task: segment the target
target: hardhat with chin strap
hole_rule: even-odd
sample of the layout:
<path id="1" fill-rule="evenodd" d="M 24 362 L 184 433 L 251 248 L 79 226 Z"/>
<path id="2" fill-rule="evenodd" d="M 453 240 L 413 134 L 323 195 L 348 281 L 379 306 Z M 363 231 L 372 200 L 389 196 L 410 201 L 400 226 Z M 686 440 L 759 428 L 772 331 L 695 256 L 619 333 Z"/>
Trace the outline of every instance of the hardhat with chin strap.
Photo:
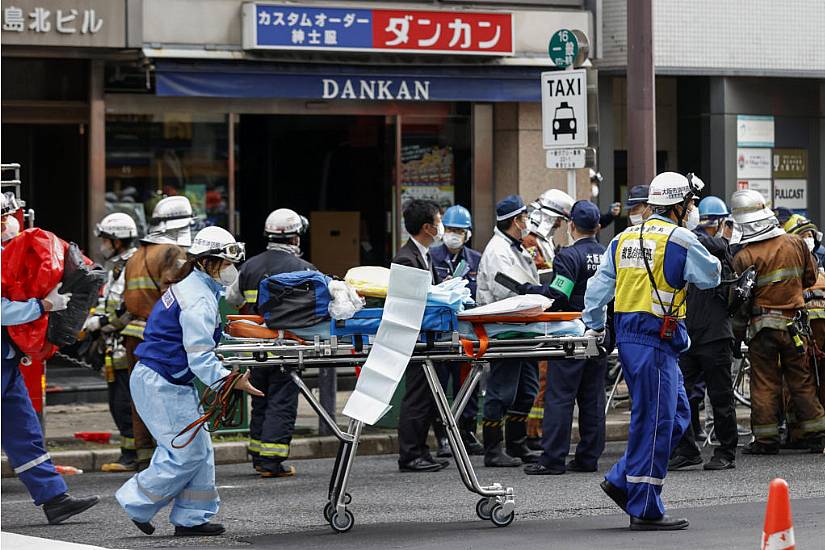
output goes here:
<path id="1" fill-rule="evenodd" d="M 195 236 L 190 247 L 187 252 L 191 258 L 199 258 L 207 256 L 216 257 L 235 263 L 242 261 L 245 256 L 245 244 L 237 242 L 233 235 L 226 230 L 216 226 L 209 226 L 199 231 Z"/>
<path id="2" fill-rule="evenodd" d="M 450 207 L 446 210 L 442 219 L 442 222 L 445 227 L 449 227 L 465 229 L 470 229 L 472 225 L 471 213 L 464 207 L 460 205 L 455 205 Z"/>
<path id="3" fill-rule="evenodd" d="M 702 220 L 714 218 L 723 218 L 729 216 L 730 212 L 727 206 L 723 200 L 715 196 L 707 196 L 701 200 L 698 207 L 700 219 Z"/>
<path id="4" fill-rule="evenodd" d="M 99 224 L 95 228 L 94 233 L 97 237 L 111 239 L 132 239 L 137 237 L 137 227 L 135 222 L 132 217 L 124 213 L 112 213 L 103 218 Z"/>
<path id="5" fill-rule="evenodd" d="M 536 202 L 537 202 L 540 208 L 549 211 L 550 215 L 562 217 L 569 221 L 572 207 L 575 201 L 572 197 L 563 191 L 556 189 L 549 189 L 542 193 Z"/>
<path id="6" fill-rule="evenodd" d="M 736 191 L 731 198 L 731 209 L 735 223 L 742 235 L 739 242 L 743 244 L 762 241 L 776 237 L 785 233 L 774 214 L 766 205 L 764 197 L 758 192 L 750 189 Z"/>
<path id="7" fill-rule="evenodd" d="M 150 222 L 149 232 L 154 233 L 158 232 L 162 233 L 174 229 L 178 229 L 190 226 L 193 220 L 193 213 L 190 201 L 184 196 L 174 196 L 161 199 L 154 208 Z"/>
<path id="8" fill-rule="evenodd" d="M 308 220 L 291 209 L 281 208 L 270 213 L 265 222 L 265 236 L 272 240 L 299 236 L 305 232 L 309 225 Z"/>
<path id="9" fill-rule="evenodd" d="M 812 231 L 815 235 L 818 231 L 817 227 L 808 219 L 801 215 L 797 214 L 793 214 L 786 222 L 783 226 L 783 228 L 787 233 L 796 234 L 801 234 L 807 231 Z"/>
<path id="10" fill-rule="evenodd" d="M 686 176 L 673 172 L 664 172 L 654 177 L 649 186 L 648 197 L 647 203 L 653 206 L 673 206 L 682 204 L 694 199 L 704 187 L 704 182 L 699 178 L 691 173 Z"/>

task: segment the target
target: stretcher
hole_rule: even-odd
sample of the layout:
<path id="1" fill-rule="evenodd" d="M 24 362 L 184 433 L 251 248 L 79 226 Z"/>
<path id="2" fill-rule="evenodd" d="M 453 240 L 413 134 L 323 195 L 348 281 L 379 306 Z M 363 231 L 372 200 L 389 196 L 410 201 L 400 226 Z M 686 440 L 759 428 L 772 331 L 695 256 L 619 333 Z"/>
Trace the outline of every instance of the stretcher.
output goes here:
<path id="1" fill-rule="evenodd" d="M 462 482 L 469 491 L 481 496 L 476 505 L 477 517 L 501 527 L 509 525 L 515 517 L 514 489 L 495 482 L 485 486 L 480 483 L 459 433 L 457 421 L 479 383 L 484 367 L 490 360 L 507 359 L 586 358 L 600 354 L 596 338 L 583 336 L 584 328 L 578 313 L 554 312 L 529 317 L 505 316 L 460 319 L 457 330 L 447 333 L 421 334 L 409 361 L 422 367 L 440 416 L 444 424 Z M 328 368 L 357 365 L 365 362 L 370 351 L 371 335 L 336 337 L 329 322 L 299 329 L 273 330 L 265 327 L 260 316 L 229 316 L 224 342 L 216 350 L 226 367 L 279 368 L 290 376 L 312 408 L 331 430 L 340 443 L 328 489 L 328 500 L 324 509 L 324 518 L 336 532 L 345 532 L 353 528 L 354 516 L 348 508 L 353 499 L 348 491 L 352 468 L 364 422 L 351 419 L 346 430 L 341 430 L 301 378 L 302 370 L 309 367 Z M 439 382 L 434 366 L 438 362 L 461 362 L 470 364 L 471 370 L 451 405 Z"/>

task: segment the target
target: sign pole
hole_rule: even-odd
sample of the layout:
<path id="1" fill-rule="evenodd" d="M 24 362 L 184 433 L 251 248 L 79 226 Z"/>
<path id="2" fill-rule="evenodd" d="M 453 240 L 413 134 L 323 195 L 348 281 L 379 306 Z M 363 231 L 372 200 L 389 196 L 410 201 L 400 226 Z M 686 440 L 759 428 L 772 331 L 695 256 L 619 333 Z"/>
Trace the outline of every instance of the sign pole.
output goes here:
<path id="1" fill-rule="evenodd" d="M 567 193 L 572 198 L 576 199 L 576 169 L 567 169 Z"/>

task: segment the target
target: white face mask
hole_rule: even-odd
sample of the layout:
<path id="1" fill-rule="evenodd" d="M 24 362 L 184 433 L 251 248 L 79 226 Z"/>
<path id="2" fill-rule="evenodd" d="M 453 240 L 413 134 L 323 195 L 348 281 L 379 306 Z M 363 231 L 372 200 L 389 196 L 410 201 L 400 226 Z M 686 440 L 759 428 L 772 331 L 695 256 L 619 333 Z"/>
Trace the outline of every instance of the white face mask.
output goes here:
<path id="1" fill-rule="evenodd" d="M 518 223 L 514 221 L 514 224 L 519 228 L 520 232 L 520 239 L 522 240 L 527 237 L 530 233 L 530 231 L 528 226 L 526 223 L 523 227 L 518 225 Z"/>
<path id="2" fill-rule="evenodd" d="M 805 243 L 809 250 L 809 251 L 813 252 L 815 247 L 815 241 L 813 237 L 806 237 L 803 239 Z"/>
<path id="3" fill-rule="evenodd" d="M 230 287 L 237 279 L 239 274 L 237 269 L 234 264 L 230 264 L 222 269 L 219 274 L 218 282 L 219 282 L 226 287 Z"/>
<path id="4" fill-rule="evenodd" d="M 448 232 L 443 237 L 443 241 L 447 248 L 451 250 L 458 250 L 464 245 L 465 241 L 465 237 L 463 233 Z"/>
<path id="5" fill-rule="evenodd" d="M 629 214 L 629 220 L 631 225 L 633 226 L 641 224 L 644 220 L 644 216 L 641 214 Z"/>
<path id="6" fill-rule="evenodd" d="M 443 223 L 439 222 L 437 229 L 436 236 L 432 236 L 434 241 L 428 247 L 433 247 L 437 246 L 441 244 L 445 234 L 445 229 Z"/>
<path id="7" fill-rule="evenodd" d="M 699 214 L 698 209 L 694 208 L 689 210 L 687 216 L 684 221 L 686 228 L 692 231 L 694 229 L 698 226 L 700 222 L 700 218 Z"/>
<path id="8" fill-rule="evenodd" d="M 107 260 L 113 257 L 115 253 L 115 251 L 109 243 L 108 241 L 102 241 L 99 247 L 99 250 L 102 256 Z"/>

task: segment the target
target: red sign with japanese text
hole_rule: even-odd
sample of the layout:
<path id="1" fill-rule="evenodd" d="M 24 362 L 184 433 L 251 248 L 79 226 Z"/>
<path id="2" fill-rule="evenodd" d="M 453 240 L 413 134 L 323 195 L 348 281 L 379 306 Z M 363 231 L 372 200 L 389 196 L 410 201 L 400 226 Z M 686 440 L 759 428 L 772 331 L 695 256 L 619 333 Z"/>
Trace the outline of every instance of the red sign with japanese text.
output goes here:
<path id="1" fill-rule="evenodd" d="M 373 48 L 380 49 L 413 52 L 425 52 L 509 55 L 513 55 L 513 39 L 512 16 L 508 13 L 450 12 L 374 9 L 372 13 L 373 19 Z"/>

